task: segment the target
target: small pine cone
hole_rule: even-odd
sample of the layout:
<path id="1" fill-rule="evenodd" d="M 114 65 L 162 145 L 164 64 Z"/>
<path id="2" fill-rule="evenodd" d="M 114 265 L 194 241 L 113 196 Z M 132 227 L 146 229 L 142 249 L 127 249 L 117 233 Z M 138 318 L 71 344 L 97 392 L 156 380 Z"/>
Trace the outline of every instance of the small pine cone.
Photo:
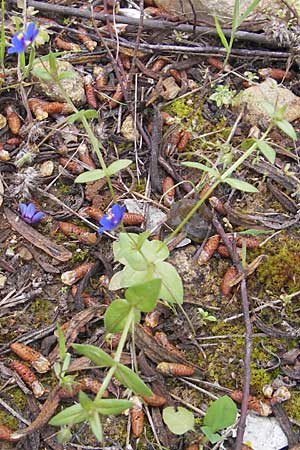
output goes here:
<path id="1" fill-rule="evenodd" d="M 198 264 L 201 265 L 205 265 L 210 260 L 217 249 L 219 245 L 220 239 L 220 235 L 216 235 L 209 238 L 203 248 L 199 256 L 198 260 Z"/>
<path id="2" fill-rule="evenodd" d="M 165 362 L 162 362 L 157 365 L 156 369 L 164 375 L 171 376 L 183 376 L 187 377 L 193 375 L 195 371 L 195 369 L 188 366 L 182 364 Z"/>

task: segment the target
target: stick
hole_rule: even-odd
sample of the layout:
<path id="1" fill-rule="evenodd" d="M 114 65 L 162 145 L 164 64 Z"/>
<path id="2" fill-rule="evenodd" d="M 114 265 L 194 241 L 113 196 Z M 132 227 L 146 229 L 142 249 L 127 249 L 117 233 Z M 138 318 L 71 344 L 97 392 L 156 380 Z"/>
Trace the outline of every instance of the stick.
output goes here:
<path id="1" fill-rule="evenodd" d="M 241 282 L 241 292 L 245 326 L 245 347 L 244 366 L 243 389 L 243 395 L 241 409 L 241 413 L 238 425 L 238 430 L 235 447 L 235 450 L 241 450 L 242 448 L 244 431 L 245 431 L 246 419 L 248 408 L 248 402 L 250 390 L 251 369 L 250 368 L 252 344 L 252 332 L 251 327 L 249 305 L 245 278 Z M 234 245 L 230 242 L 220 222 L 215 217 L 213 220 L 213 224 L 216 230 L 221 237 L 229 252 L 233 262 L 238 271 L 239 275 L 243 272 L 243 268 L 241 264 Z"/>
<path id="2" fill-rule="evenodd" d="M 192 33 L 204 33 L 209 35 L 218 36 L 216 29 L 213 27 L 198 26 L 187 24 L 178 24 L 169 21 L 161 20 L 146 19 L 143 24 L 145 29 L 153 29 L 166 31 L 166 29 Z M 51 3 L 41 2 L 34 0 L 28 0 L 28 6 L 31 6 L 40 11 L 47 12 L 64 16 L 73 16 L 91 19 L 92 16 L 90 11 L 72 7 L 62 6 Z M 275 46 L 275 43 L 269 40 L 262 34 L 254 33 L 243 31 L 237 31 L 235 34 L 235 40 L 244 40 L 254 42 L 263 45 Z M 95 13 L 93 19 L 105 22 L 108 20 L 131 25 L 139 26 L 140 19 L 118 15 Z M 231 29 L 224 29 L 223 32 L 226 37 L 231 37 Z M 17 0 L 7 0 L 7 4 L 17 4 Z"/>

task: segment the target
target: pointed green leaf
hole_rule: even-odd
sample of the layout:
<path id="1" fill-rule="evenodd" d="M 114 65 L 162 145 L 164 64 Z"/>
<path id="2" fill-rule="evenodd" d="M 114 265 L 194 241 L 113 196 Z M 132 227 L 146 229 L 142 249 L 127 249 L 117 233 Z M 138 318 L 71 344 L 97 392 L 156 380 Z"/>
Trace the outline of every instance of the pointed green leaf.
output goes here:
<path id="1" fill-rule="evenodd" d="M 177 435 L 181 435 L 185 433 L 190 430 L 194 430 L 194 423 L 195 421 L 193 413 L 185 408 L 181 407 L 173 408 L 175 407 L 168 407 L 163 409 L 163 419 L 165 423 L 168 427 L 171 432 Z"/>
<path id="2" fill-rule="evenodd" d="M 50 74 L 44 69 L 40 68 L 34 68 L 36 69 L 32 69 L 31 73 L 38 78 L 42 80 L 48 81 L 52 80 L 52 78 Z"/>
<path id="3" fill-rule="evenodd" d="M 162 284 L 160 279 L 154 279 L 147 282 L 137 285 L 132 286 L 126 290 L 125 295 L 126 298 L 131 305 L 134 306 L 143 312 L 150 312 L 155 308 L 157 301 L 159 297 L 159 293 L 161 289 L 161 284 Z"/>
<path id="4" fill-rule="evenodd" d="M 275 151 L 269 144 L 262 140 L 256 140 L 258 147 L 261 152 L 265 157 L 271 164 L 274 164 L 276 156 L 276 152 Z"/>
<path id="5" fill-rule="evenodd" d="M 118 364 L 118 366 L 115 372 L 115 377 L 124 385 L 128 388 L 132 390 L 136 395 L 140 394 L 144 395 L 149 396 L 153 395 L 151 389 L 147 387 L 147 386 L 140 378 L 136 373 L 127 367 L 121 364 Z"/>
<path id="6" fill-rule="evenodd" d="M 72 124 L 78 120 L 81 120 L 82 118 L 82 111 L 80 111 L 78 112 L 73 114 L 68 117 L 67 122 L 68 124 Z"/>
<path id="7" fill-rule="evenodd" d="M 297 140 L 297 135 L 292 125 L 286 120 L 276 120 L 275 122 L 278 127 L 288 136 L 292 139 L 295 140 Z"/>
<path id="8" fill-rule="evenodd" d="M 128 159 L 120 159 L 122 160 L 115 161 L 108 166 L 107 169 L 108 175 L 111 176 L 122 170 L 126 168 L 131 164 L 132 164 L 132 161 Z"/>
<path id="9" fill-rule="evenodd" d="M 132 406 L 132 402 L 127 400 L 109 399 L 96 399 L 94 402 L 95 407 L 98 412 L 103 415 L 114 415 L 119 414 L 128 409 Z"/>
<path id="10" fill-rule="evenodd" d="M 70 71 L 65 71 L 61 72 L 58 76 L 59 81 L 61 81 L 65 79 L 70 79 L 74 78 L 74 74 Z"/>
<path id="11" fill-rule="evenodd" d="M 49 424 L 55 426 L 60 426 L 74 424 L 79 423 L 86 420 L 88 413 L 84 411 L 81 405 L 77 404 L 67 408 L 62 411 L 50 419 Z"/>
<path id="12" fill-rule="evenodd" d="M 223 32 L 218 19 L 217 16 L 214 16 L 215 27 L 218 34 L 220 40 L 224 48 L 228 51 L 230 50 L 228 42 Z"/>
<path id="13" fill-rule="evenodd" d="M 107 309 L 104 316 L 104 323 L 106 331 L 111 333 L 115 333 L 123 331 L 125 325 L 129 314 L 133 308 L 126 300 L 122 299 L 117 299 L 112 302 Z M 140 319 L 140 313 L 137 309 L 134 312 L 134 322 L 138 323 Z"/>
<path id="14" fill-rule="evenodd" d="M 248 7 L 244 13 L 239 17 L 238 21 L 237 26 L 240 26 L 243 21 L 253 12 L 258 4 L 259 4 L 260 0 L 253 0 L 251 4 Z"/>
<path id="15" fill-rule="evenodd" d="M 72 344 L 72 346 L 76 352 L 88 358 L 98 366 L 101 367 L 111 367 L 115 365 L 113 358 L 112 358 L 106 353 L 102 350 L 95 346 L 88 344 Z"/>
<path id="16" fill-rule="evenodd" d="M 89 423 L 92 431 L 94 435 L 99 442 L 102 442 L 103 440 L 103 433 L 101 421 L 99 414 L 96 412 L 91 416 L 89 418 Z"/>
<path id="17" fill-rule="evenodd" d="M 98 115 L 97 111 L 93 110 L 94 109 L 90 109 L 88 110 L 82 110 L 82 112 L 85 118 L 89 120 L 90 119 L 98 118 Z"/>
<path id="18" fill-rule="evenodd" d="M 261 105 L 266 112 L 270 117 L 271 118 L 273 117 L 275 113 L 275 109 L 274 105 L 266 101 L 262 101 L 264 102 L 261 102 Z"/>
<path id="19" fill-rule="evenodd" d="M 106 175 L 104 170 L 100 169 L 94 169 L 83 173 L 77 176 L 76 180 L 75 178 L 75 183 L 83 183 L 92 182 L 100 179 L 105 177 Z"/>
<path id="20" fill-rule="evenodd" d="M 160 262 L 156 264 L 154 274 L 154 278 L 160 278 L 162 282 L 161 289 L 159 295 L 160 298 L 170 303 L 174 303 L 183 304 L 183 288 L 182 281 L 179 275 L 174 266 L 169 263 L 164 262 Z"/>
<path id="21" fill-rule="evenodd" d="M 244 181 L 239 180 L 234 178 L 227 178 L 223 180 L 223 181 L 228 184 L 235 189 L 246 192 L 258 192 L 257 188 L 250 184 Z"/>
<path id="22" fill-rule="evenodd" d="M 219 176 L 219 172 L 217 170 L 207 166 L 201 163 L 193 162 L 183 162 L 182 165 L 188 167 L 194 168 L 210 173 L 212 176 L 217 177 Z"/>
<path id="23" fill-rule="evenodd" d="M 93 402 L 85 392 L 81 391 L 80 391 L 78 396 L 81 407 L 86 411 L 90 411 L 93 410 L 94 406 L 94 404 Z"/>
<path id="24" fill-rule="evenodd" d="M 206 411 L 203 423 L 211 429 L 212 433 L 221 430 L 230 426 L 235 422 L 237 415 L 237 409 L 236 405 L 233 401 L 229 396 L 225 395 L 213 402 L 211 404 Z"/>

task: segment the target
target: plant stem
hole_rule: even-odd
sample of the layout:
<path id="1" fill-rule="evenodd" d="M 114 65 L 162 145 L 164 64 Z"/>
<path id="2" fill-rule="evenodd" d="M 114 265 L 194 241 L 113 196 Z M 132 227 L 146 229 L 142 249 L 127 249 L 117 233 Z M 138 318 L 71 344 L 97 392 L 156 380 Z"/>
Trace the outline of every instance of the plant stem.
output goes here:
<path id="1" fill-rule="evenodd" d="M 169 235 L 165 241 L 166 244 L 171 240 L 181 231 L 184 226 L 196 212 L 200 207 L 209 197 L 220 183 L 225 182 L 228 177 L 248 158 L 250 157 L 253 152 L 257 149 L 257 142 L 255 141 L 249 149 L 230 167 L 221 175 L 219 179 L 216 180 L 200 200 L 196 204 L 182 221 L 173 232 Z M 271 130 L 273 126 L 272 122 L 260 140 L 264 141 Z"/>
<path id="2" fill-rule="evenodd" d="M 106 376 L 103 381 L 102 385 L 96 396 L 95 400 L 99 400 L 102 396 L 105 390 L 109 384 L 116 370 L 122 354 L 122 352 L 126 342 L 128 333 L 131 326 L 133 322 L 134 316 L 134 309 L 132 308 L 128 315 L 118 346 L 114 357 L 115 365 L 109 369 L 109 370 Z"/>
<path id="3" fill-rule="evenodd" d="M 107 173 L 107 167 L 99 147 L 99 143 L 92 130 L 85 116 L 83 115 L 82 114 L 81 120 L 84 127 L 88 135 L 90 141 L 94 150 L 96 153 L 101 167 L 104 172 Z M 106 175 L 107 182 L 113 199 L 114 203 L 116 203 L 116 198 L 111 181 L 110 176 Z"/>

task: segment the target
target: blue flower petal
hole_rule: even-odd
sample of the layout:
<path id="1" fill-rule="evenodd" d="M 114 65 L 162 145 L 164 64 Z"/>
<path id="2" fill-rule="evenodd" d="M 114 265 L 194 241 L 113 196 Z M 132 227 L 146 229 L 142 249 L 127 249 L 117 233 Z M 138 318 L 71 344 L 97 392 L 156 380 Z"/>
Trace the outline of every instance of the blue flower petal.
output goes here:
<path id="1" fill-rule="evenodd" d="M 22 217 L 26 215 L 27 207 L 27 205 L 23 203 L 21 203 L 20 202 L 19 207 Z"/>
<path id="2" fill-rule="evenodd" d="M 31 223 L 36 223 L 40 221 L 45 215 L 43 212 L 39 211 L 40 212 L 36 212 L 33 216 L 31 220 Z"/>
<path id="3" fill-rule="evenodd" d="M 36 212 L 36 208 L 34 204 L 33 203 L 29 203 L 27 207 L 26 217 L 29 217 L 27 218 L 32 219 L 34 215 Z"/>
<path id="4" fill-rule="evenodd" d="M 104 231 L 108 231 L 114 228 L 115 228 L 115 226 L 112 222 L 112 219 L 108 218 L 107 215 L 103 215 L 99 222 L 102 226 Z"/>
<path id="5" fill-rule="evenodd" d="M 121 221 L 124 214 L 125 208 L 117 204 L 113 204 L 111 208 L 111 212 L 113 216 L 115 221 L 118 223 Z"/>
<path id="6" fill-rule="evenodd" d="M 35 23 L 33 23 L 33 22 L 29 24 L 25 33 L 25 40 L 30 42 L 31 43 L 32 43 L 39 32 L 39 31 Z"/>
<path id="7" fill-rule="evenodd" d="M 18 33 L 15 33 L 12 39 L 12 47 L 9 48 L 7 52 L 9 54 L 16 53 L 20 54 L 21 53 L 25 50 L 26 46 L 25 39 L 23 33 L 16 32 Z"/>

